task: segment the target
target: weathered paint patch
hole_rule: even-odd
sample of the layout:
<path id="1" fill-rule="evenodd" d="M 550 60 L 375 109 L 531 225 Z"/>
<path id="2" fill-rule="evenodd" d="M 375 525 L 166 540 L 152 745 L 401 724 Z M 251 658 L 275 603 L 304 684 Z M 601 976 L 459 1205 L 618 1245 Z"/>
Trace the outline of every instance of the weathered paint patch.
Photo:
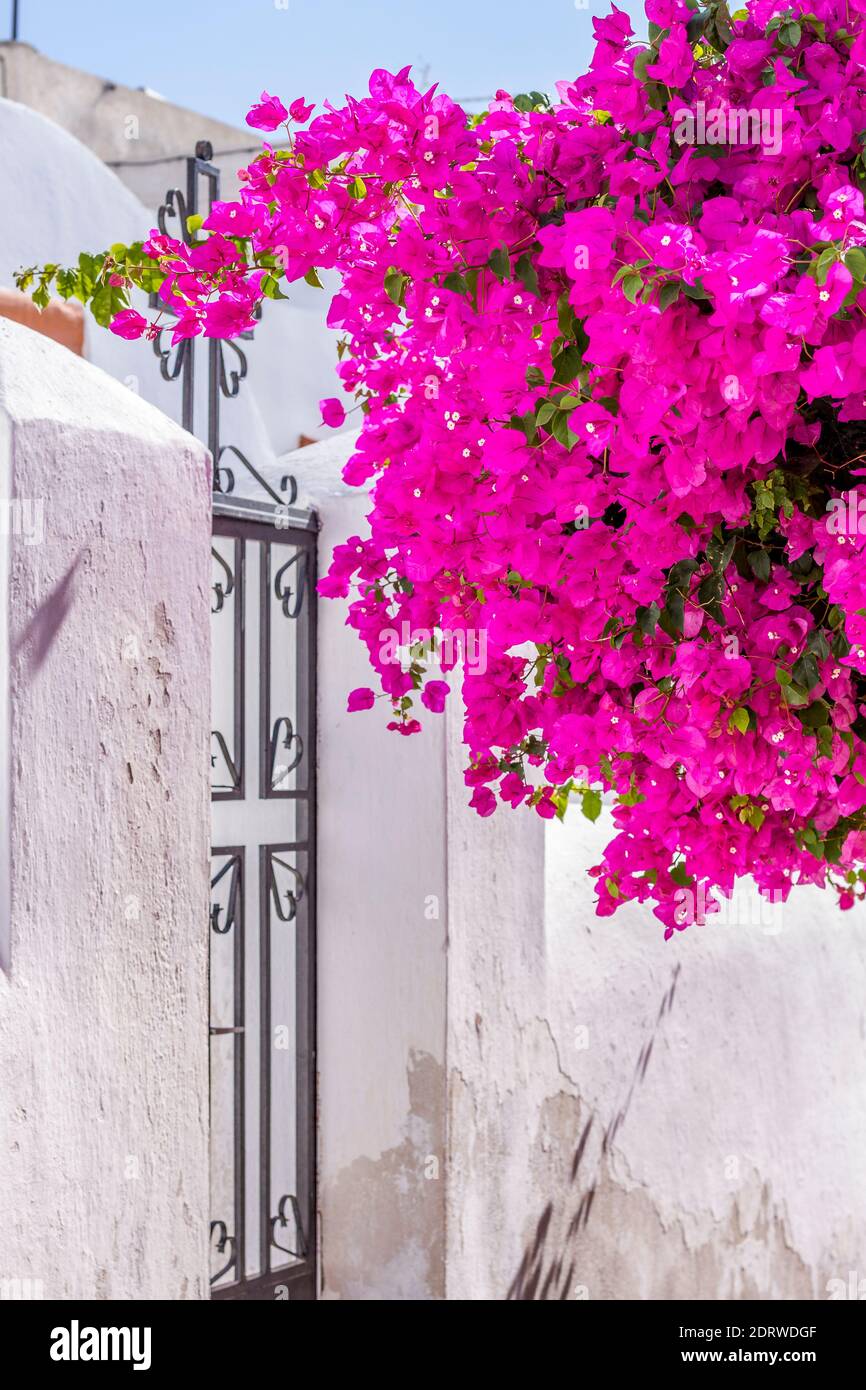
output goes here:
<path id="1" fill-rule="evenodd" d="M 322 1229 L 323 1271 L 326 1297 L 359 1300 L 430 1301 L 444 1298 L 445 1173 L 444 1168 L 444 1069 L 429 1053 L 412 1051 L 407 1072 L 410 1100 L 403 1141 L 374 1159 L 363 1155 L 339 1172 L 327 1185 L 322 1206 L 326 1214 Z"/>

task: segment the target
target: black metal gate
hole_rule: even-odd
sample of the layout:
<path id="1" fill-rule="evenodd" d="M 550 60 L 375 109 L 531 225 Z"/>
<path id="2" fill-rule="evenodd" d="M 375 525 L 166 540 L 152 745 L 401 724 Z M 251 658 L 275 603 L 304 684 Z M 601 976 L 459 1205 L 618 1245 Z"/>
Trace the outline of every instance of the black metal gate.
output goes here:
<path id="1" fill-rule="evenodd" d="M 315 531 L 310 517 L 262 504 L 223 500 L 214 503 L 213 725 L 212 744 L 213 848 L 210 970 L 213 1293 L 219 1297 L 315 1299 L 315 1277 Z"/>
<path id="2" fill-rule="evenodd" d="M 194 341 L 166 348 L 163 329 L 153 343 L 164 379 L 181 382 L 183 427 L 206 438 L 214 463 L 212 650 L 212 844 L 210 950 L 211 1289 L 213 1298 L 316 1299 L 315 815 L 316 729 L 316 517 L 294 507 L 296 483 L 284 476 L 277 492 L 238 447 L 220 441 L 220 400 L 237 396 L 248 369 L 245 354 L 237 342 L 208 341 L 204 418 L 198 419 Z M 160 229 L 190 241 L 189 217 L 209 210 L 220 190 L 210 146 L 202 141 L 187 161 L 185 190 L 170 189 L 158 215 Z M 235 497 L 235 469 L 253 478 L 259 501 Z"/>

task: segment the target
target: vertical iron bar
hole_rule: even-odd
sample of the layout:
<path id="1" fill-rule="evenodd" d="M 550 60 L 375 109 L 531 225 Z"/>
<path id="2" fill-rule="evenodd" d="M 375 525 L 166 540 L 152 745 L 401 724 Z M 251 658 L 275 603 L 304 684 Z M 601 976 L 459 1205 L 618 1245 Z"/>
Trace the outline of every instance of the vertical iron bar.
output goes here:
<path id="1" fill-rule="evenodd" d="M 260 1140 L 261 1274 L 269 1274 L 271 1264 L 271 1061 L 270 885 L 270 850 L 264 846 L 260 850 L 261 865 L 260 882 L 260 934 L 261 956 L 260 1013 L 261 1022 L 260 1053 Z M 270 541 L 260 541 L 259 636 L 259 768 L 259 798 L 265 796 L 265 771 L 270 743 L 269 713 L 271 680 L 270 659 L 270 641 L 271 605 L 270 592 L 272 551 Z"/>
<path id="2" fill-rule="evenodd" d="M 239 1031 L 234 1034 L 234 1074 L 233 1081 L 234 1103 L 234 1194 L 237 1262 L 236 1267 L 237 1282 L 242 1283 L 246 1273 L 245 1240 L 245 1034 L 245 972 L 244 963 L 246 944 L 245 900 L 246 884 L 246 856 L 242 849 L 241 854 L 242 883 L 239 898 L 239 914 L 234 945 L 234 1025 Z"/>
<path id="3" fill-rule="evenodd" d="M 309 578 L 305 599 L 305 660 L 298 660 L 298 670 L 304 673 L 303 683 L 306 700 L 306 719 L 303 724 L 307 764 L 307 822 L 306 831 L 307 847 L 305 908 L 298 923 L 296 979 L 297 999 L 297 1174 L 298 1201 L 305 1227 L 307 1258 L 311 1262 L 312 1298 L 316 1299 L 317 1261 L 316 1201 L 316 1105 L 317 1087 L 316 1010 L 316 942 L 315 937 L 317 866 L 316 809 L 316 773 L 317 751 L 316 702 L 317 657 L 316 565 L 317 553 L 314 539 L 308 552 Z"/>
<path id="4" fill-rule="evenodd" d="M 270 953 L 271 949 L 270 897 L 271 851 L 268 846 L 260 846 L 260 1022 L 260 1152 L 259 1156 L 260 1176 L 260 1275 L 268 1275 L 271 1268 L 271 1077 L 271 983 Z"/>

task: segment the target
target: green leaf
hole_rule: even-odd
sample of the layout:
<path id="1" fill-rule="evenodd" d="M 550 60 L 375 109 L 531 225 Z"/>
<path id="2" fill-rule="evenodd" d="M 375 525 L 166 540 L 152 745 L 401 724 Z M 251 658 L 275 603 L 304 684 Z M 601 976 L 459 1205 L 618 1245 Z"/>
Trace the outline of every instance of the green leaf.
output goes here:
<path id="1" fill-rule="evenodd" d="M 662 287 L 659 296 L 659 307 L 663 312 L 680 297 L 681 284 L 678 280 L 666 282 Z"/>
<path id="2" fill-rule="evenodd" d="M 367 190 L 365 182 L 361 176 L 357 173 L 348 188 L 348 192 L 350 197 L 356 200 L 362 199 L 366 196 Z"/>
<path id="3" fill-rule="evenodd" d="M 624 277 L 622 288 L 624 295 L 629 302 L 636 303 L 637 297 L 643 288 L 643 279 L 638 275 L 630 274 Z"/>
<path id="4" fill-rule="evenodd" d="M 728 721 L 728 731 L 731 732 L 737 731 L 745 735 L 749 727 L 749 714 L 748 710 L 742 707 L 737 707 L 732 711 Z"/>
<path id="5" fill-rule="evenodd" d="M 750 549 L 748 556 L 748 565 L 757 580 L 765 583 L 769 581 L 771 570 L 769 553 L 763 549 Z"/>
<path id="6" fill-rule="evenodd" d="M 798 710 L 798 716 L 802 724 L 810 728 L 818 728 L 829 723 L 829 711 L 824 702 L 819 700 L 812 704 Z"/>
<path id="7" fill-rule="evenodd" d="M 443 287 L 451 291 L 462 295 L 466 295 L 470 289 L 467 280 L 458 272 L 449 272 L 444 278 L 443 283 Z"/>
<path id="8" fill-rule="evenodd" d="M 527 253 L 523 253 L 515 264 L 515 274 L 527 290 L 535 296 L 539 295 L 539 287 L 536 269 Z"/>
<path id="9" fill-rule="evenodd" d="M 748 818 L 749 822 L 755 830 L 760 830 L 765 820 L 765 813 L 761 810 L 759 806 L 754 806 L 749 809 Z"/>
<path id="10" fill-rule="evenodd" d="M 408 277 L 392 266 L 385 275 L 384 286 L 386 292 L 395 305 L 400 306 L 404 300 L 404 295 Z"/>
<path id="11" fill-rule="evenodd" d="M 646 70 L 649 64 L 658 60 L 658 53 L 651 48 L 641 50 L 636 56 L 633 65 L 634 76 L 642 83 L 646 83 L 647 79 L 647 75 Z"/>
<path id="12" fill-rule="evenodd" d="M 264 275 L 261 281 L 261 289 L 264 296 L 273 300 L 284 300 L 288 297 L 281 291 L 278 279 L 271 275 Z"/>
<path id="13" fill-rule="evenodd" d="M 639 629 L 648 636 L 653 636 L 661 614 L 658 604 L 653 601 L 650 605 L 638 607 L 636 611 L 636 621 Z"/>
<path id="14" fill-rule="evenodd" d="M 837 261 L 838 255 L 835 246 L 831 246 L 822 251 L 816 262 L 813 262 L 814 270 L 814 277 L 818 286 L 823 286 L 827 279 L 831 265 Z"/>
<path id="15" fill-rule="evenodd" d="M 488 266 L 503 284 L 510 279 L 511 271 L 510 255 L 507 245 L 503 244 L 492 252 L 487 262 Z"/>
<path id="16" fill-rule="evenodd" d="M 801 707 L 809 703 L 809 693 L 795 684 L 791 683 L 785 687 L 785 698 L 788 704 L 793 707 Z"/>
<path id="17" fill-rule="evenodd" d="M 812 654 L 806 654 L 799 659 L 792 668 L 792 674 L 796 682 L 806 690 L 812 690 L 820 681 L 820 675 L 815 658 Z"/>
<path id="18" fill-rule="evenodd" d="M 323 287 L 316 268 L 312 267 L 305 275 L 304 278 L 305 282 L 309 285 L 316 288 L 322 289 Z"/>
<path id="19" fill-rule="evenodd" d="M 548 428 L 555 439 L 567 449 L 571 449 L 577 441 L 577 436 L 573 434 L 569 427 L 568 414 L 558 410 L 551 420 Z"/>
<path id="20" fill-rule="evenodd" d="M 683 281 L 682 288 L 684 293 L 690 298 L 697 300 L 708 300 L 710 296 L 704 288 L 700 279 L 698 279 L 692 284 Z"/>
<path id="21" fill-rule="evenodd" d="M 602 797 L 600 792 L 596 789 L 587 789 L 582 794 L 582 813 L 589 821 L 594 822 L 599 818 L 602 808 Z"/>
<path id="22" fill-rule="evenodd" d="M 557 320 L 560 333 L 567 339 L 572 340 L 576 338 L 576 322 L 573 308 L 570 303 L 568 291 L 563 291 L 557 299 Z"/>
<path id="23" fill-rule="evenodd" d="M 554 383 L 561 385 L 567 385 L 577 378 L 583 365 L 582 356 L 576 344 L 570 344 L 559 352 L 553 360 L 554 370 Z"/>
<path id="24" fill-rule="evenodd" d="M 844 262 L 854 278 L 862 282 L 866 281 L 866 254 L 860 247 L 852 247 L 845 253 Z"/>
<path id="25" fill-rule="evenodd" d="M 659 624 L 666 633 L 673 637 L 682 635 L 684 628 L 684 595 L 678 590 L 674 589 L 667 594 L 665 606 L 660 616 Z"/>

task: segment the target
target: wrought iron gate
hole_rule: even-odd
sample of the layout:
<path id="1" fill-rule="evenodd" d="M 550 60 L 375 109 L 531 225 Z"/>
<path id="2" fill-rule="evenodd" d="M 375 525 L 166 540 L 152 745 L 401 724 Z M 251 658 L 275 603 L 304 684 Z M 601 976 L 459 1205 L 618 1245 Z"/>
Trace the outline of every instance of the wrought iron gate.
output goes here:
<path id="1" fill-rule="evenodd" d="M 310 519 L 262 504 L 215 502 L 214 536 L 212 800 L 213 840 L 210 975 L 211 1019 L 212 1234 L 216 1264 L 213 1279 L 214 1296 L 267 1297 L 315 1298 L 315 532 Z"/>
<path id="2" fill-rule="evenodd" d="M 283 477 L 278 493 L 238 447 L 220 440 L 220 400 L 236 396 L 247 373 L 247 359 L 238 342 L 208 341 L 204 420 L 197 419 L 195 341 L 186 339 L 173 349 L 164 345 L 164 329 L 153 342 L 163 377 L 181 384 L 183 426 L 205 437 L 214 461 L 212 649 L 212 846 L 210 941 L 211 1286 L 213 1297 L 316 1299 L 315 820 L 316 518 L 294 507 L 296 488 L 292 477 Z M 189 241 L 188 217 L 207 212 L 219 193 L 219 176 L 209 144 L 201 142 L 187 164 L 185 190 L 170 189 L 158 215 L 160 229 Z M 254 479 L 260 501 L 234 497 L 235 471 L 239 468 Z"/>

